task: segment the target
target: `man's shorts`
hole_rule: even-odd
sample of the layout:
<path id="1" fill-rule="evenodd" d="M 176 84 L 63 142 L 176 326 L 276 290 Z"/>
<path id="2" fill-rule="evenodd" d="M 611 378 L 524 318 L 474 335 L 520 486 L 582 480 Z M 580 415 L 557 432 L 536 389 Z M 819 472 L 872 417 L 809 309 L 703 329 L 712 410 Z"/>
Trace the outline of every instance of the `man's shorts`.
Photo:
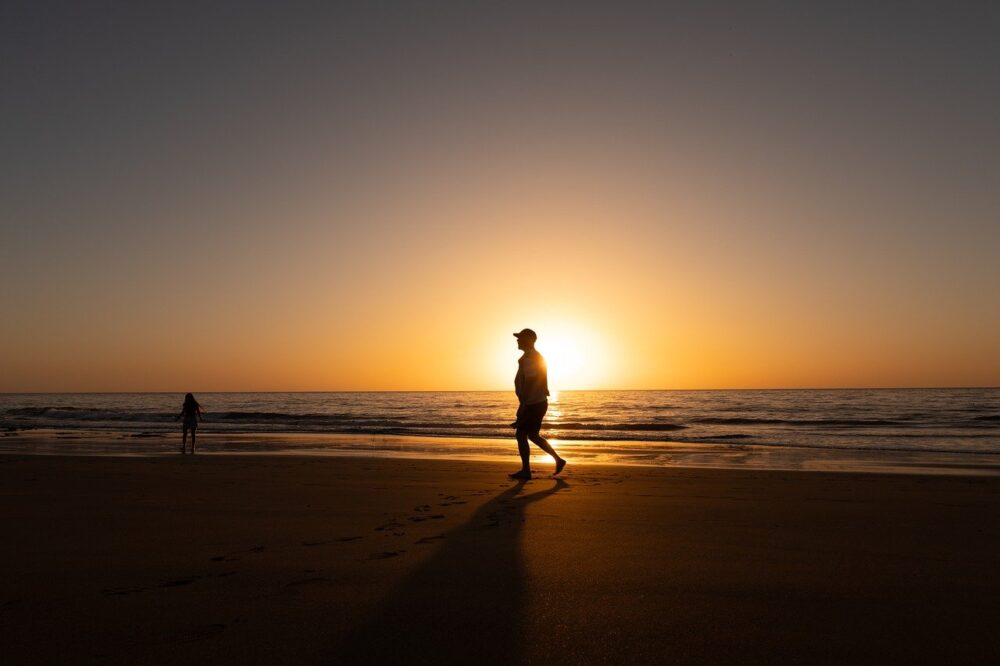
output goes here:
<path id="1" fill-rule="evenodd" d="M 514 427 L 519 431 L 523 431 L 529 434 L 537 434 L 540 430 L 543 418 L 547 410 L 548 405 L 546 401 L 529 405 L 520 405 L 517 411 L 517 419 Z"/>

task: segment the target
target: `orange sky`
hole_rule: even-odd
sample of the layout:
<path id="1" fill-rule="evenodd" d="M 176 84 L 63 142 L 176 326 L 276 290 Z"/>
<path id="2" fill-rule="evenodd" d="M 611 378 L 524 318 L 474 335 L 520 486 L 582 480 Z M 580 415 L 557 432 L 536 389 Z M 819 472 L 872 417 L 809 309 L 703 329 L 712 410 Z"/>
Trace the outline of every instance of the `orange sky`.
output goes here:
<path id="1" fill-rule="evenodd" d="M 98 249 L 99 261 L 67 255 L 60 269 L 72 269 L 73 280 L 21 294 L 19 325 L 7 329 L 2 390 L 430 390 L 510 388 L 518 354 L 511 332 L 529 325 L 539 331 L 538 349 L 556 359 L 551 382 L 555 388 L 667 388 L 994 385 L 1000 375 L 998 310 L 985 308 L 978 294 L 941 285 L 942 272 L 987 277 L 990 266 L 967 266 L 946 247 L 916 247 L 894 256 L 882 245 L 857 245 L 848 233 L 798 229 L 784 203 L 753 214 L 747 201 L 710 201 L 690 182 L 658 201 L 637 178 L 624 185 L 563 163 L 545 175 L 534 159 L 508 169 L 519 174 L 501 182 L 479 181 L 448 199 L 449 187 L 426 175 L 399 176 L 413 188 L 354 204 L 357 209 L 326 209 L 323 194 L 275 212 L 260 208 L 261 226 L 244 239 L 207 232 L 170 239 L 136 258 Z M 365 216 L 364 228 L 352 237 L 338 224 L 342 216 Z M 454 164 L 447 171 L 478 179 L 475 166 Z M 251 220 L 254 205 L 218 213 Z"/>
<path id="2" fill-rule="evenodd" d="M 975 16 L 871 11 L 864 17 L 747 9 L 736 2 L 723 18 L 703 9 L 663 16 L 656 10 L 609 12 L 584 2 L 572 16 L 494 7 L 396 12 L 357 7 L 275 19 L 252 10 L 199 14 L 197 35 L 184 16 L 131 14 L 87 22 L 41 12 L 9 37 L 10 103 L 0 110 L 5 149 L 0 157 L 0 391 L 425 390 L 510 389 L 518 353 L 510 332 L 532 326 L 550 360 L 554 388 L 677 388 L 995 386 L 1000 384 L 1000 224 L 1000 145 L 995 123 L 999 86 L 994 37 Z M 952 27 L 931 49 L 925 35 L 946 23 Z"/>

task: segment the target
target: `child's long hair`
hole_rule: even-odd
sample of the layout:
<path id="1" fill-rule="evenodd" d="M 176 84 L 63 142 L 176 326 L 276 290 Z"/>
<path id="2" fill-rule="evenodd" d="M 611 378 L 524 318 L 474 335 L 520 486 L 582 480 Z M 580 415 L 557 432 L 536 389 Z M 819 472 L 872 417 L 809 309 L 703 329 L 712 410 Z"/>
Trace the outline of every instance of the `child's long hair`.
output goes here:
<path id="1" fill-rule="evenodd" d="M 190 414 L 201 414 L 201 409 L 200 404 L 196 401 L 192 393 L 187 393 L 184 400 L 183 409 L 184 412 Z"/>

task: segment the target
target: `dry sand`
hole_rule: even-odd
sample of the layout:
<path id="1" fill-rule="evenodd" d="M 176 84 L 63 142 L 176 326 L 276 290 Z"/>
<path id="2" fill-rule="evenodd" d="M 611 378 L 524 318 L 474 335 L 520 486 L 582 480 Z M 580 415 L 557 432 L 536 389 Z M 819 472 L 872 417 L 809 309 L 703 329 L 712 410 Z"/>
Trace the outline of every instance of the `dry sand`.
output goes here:
<path id="1" fill-rule="evenodd" d="M 504 478 L 513 464 L 286 456 L 58 457 L 0 455 L 4 540 L 0 594 L 0 652 L 5 663 L 387 663 L 599 663 L 995 663 L 1000 656 L 997 565 L 1000 560 L 1000 478 L 978 477 L 570 466 L 562 483 L 544 477 L 519 485 Z"/>

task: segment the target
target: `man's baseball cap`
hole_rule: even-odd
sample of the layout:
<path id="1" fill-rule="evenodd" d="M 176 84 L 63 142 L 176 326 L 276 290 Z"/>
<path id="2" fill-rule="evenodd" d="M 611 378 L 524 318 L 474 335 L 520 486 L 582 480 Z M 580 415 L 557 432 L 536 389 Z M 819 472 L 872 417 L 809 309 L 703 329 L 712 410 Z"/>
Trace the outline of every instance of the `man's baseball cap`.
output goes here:
<path id="1" fill-rule="evenodd" d="M 512 334 L 519 339 L 524 338 L 529 340 L 533 342 L 537 340 L 537 335 L 532 329 L 526 328 L 518 332 Z"/>

